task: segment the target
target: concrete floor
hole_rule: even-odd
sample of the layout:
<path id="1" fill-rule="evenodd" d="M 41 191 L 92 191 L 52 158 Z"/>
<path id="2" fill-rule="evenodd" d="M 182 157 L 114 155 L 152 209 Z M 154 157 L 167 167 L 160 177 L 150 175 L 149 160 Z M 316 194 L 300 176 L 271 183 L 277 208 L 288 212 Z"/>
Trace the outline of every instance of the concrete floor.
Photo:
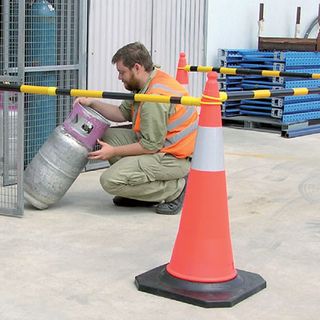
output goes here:
<path id="1" fill-rule="evenodd" d="M 224 128 L 225 152 L 231 230 L 235 265 L 239 269 L 259 273 L 267 282 L 267 288 L 231 308 L 207 309 L 138 291 L 134 284 L 135 276 L 168 262 L 170 259 L 179 223 L 180 216 L 161 216 L 146 208 L 127 209 L 113 207 L 111 196 L 104 193 L 99 184 L 100 170 L 81 174 L 62 200 L 45 211 L 38 211 L 26 204 L 24 217 L 20 219 L 0 216 L 0 320 L 112 320 L 175 319 L 264 320 L 277 319 L 318 320 L 320 311 L 320 159 L 320 134 L 290 139 L 281 138 L 279 134 Z"/>

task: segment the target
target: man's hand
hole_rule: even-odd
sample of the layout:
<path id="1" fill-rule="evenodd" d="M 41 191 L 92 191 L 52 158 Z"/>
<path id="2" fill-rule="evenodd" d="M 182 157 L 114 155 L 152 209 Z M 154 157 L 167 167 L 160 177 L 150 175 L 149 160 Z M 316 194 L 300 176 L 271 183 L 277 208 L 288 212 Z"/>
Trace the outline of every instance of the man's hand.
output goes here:
<path id="1" fill-rule="evenodd" d="M 79 97 L 74 100 L 74 104 L 79 103 L 85 107 L 89 107 L 93 109 L 99 113 L 107 119 L 116 122 L 122 122 L 127 121 L 127 120 L 122 113 L 119 107 L 115 105 L 106 103 L 98 99 L 94 98 Z"/>
<path id="2" fill-rule="evenodd" d="M 91 106 L 93 101 L 95 100 L 91 98 L 79 97 L 74 100 L 74 104 L 78 103 L 84 106 L 90 107 Z"/>
<path id="3" fill-rule="evenodd" d="M 88 155 L 88 159 L 93 160 L 108 160 L 113 157 L 116 156 L 121 156 L 119 157 L 128 156 L 132 156 L 146 154 L 153 154 L 159 151 L 160 150 L 148 150 L 146 149 L 138 142 L 130 144 L 118 146 L 114 146 L 110 145 L 107 143 L 98 139 L 97 142 L 100 144 L 101 148 L 100 150 L 90 152 Z"/>
<path id="4" fill-rule="evenodd" d="M 93 151 L 88 154 L 88 159 L 93 160 L 108 160 L 113 157 L 115 156 L 115 148 L 112 146 L 98 139 L 97 141 L 100 145 L 101 147 L 102 148 L 96 151 Z"/>

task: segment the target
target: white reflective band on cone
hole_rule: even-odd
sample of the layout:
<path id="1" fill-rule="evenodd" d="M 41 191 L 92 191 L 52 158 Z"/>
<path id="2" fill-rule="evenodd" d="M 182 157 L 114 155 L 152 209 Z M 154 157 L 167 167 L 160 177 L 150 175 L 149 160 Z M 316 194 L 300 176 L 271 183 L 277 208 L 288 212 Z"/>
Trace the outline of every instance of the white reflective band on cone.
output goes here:
<path id="1" fill-rule="evenodd" d="M 198 129 L 196 143 L 191 166 L 194 169 L 202 171 L 224 171 L 224 160 L 223 137 L 223 132 L 222 127 L 203 127 L 199 126 Z"/>

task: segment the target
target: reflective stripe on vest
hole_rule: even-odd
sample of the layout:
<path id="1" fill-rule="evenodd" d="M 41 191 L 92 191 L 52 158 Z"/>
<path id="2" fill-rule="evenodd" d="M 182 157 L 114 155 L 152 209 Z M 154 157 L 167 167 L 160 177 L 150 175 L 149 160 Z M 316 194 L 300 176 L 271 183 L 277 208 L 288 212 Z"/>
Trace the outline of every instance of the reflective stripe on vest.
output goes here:
<path id="1" fill-rule="evenodd" d="M 194 107 L 186 106 L 186 111 L 181 117 L 169 124 L 168 123 L 167 130 L 169 131 L 177 127 L 187 120 L 189 118 L 193 116 L 194 111 Z"/>
<path id="2" fill-rule="evenodd" d="M 196 143 L 191 166 L 194 169 L 202 171 L 224 171 L 224 162 L 223 139 L 223 132 L 222 127 L 203 127 L 199 126 L 198 129 Z"/>
<path id="3" fill-rule="evenodd" d="M 197 129 L 198 125 L 198 121 L 196 121 L 183 130 L 178 133 L 177 133 L 169 138 L 166 139 L 164 145 L 166 147 L 167 147 L 176 143 L 180 140 L 181 140 L 191 133 Z"/>
<path id="4" fill-rule="evenodd" d="M 154 89 L 162 89 L 176 96 L 183 96 L 182 92 L 176 91 L 165 85 L 164 84 L 156 83 L 156 84 L 152 86 L 150 91 L 152 91 Z M 139 108 L 136 108 L 136 109 L 132 115 L 133 120 L 134 119 L 137 113 Z M 152 92 L 148 92 L 148 94 L 152 94 Z M 191 107 L 189 106 L 188 106 L 189 108 Z"/>
<path id="5" fill-rule="evenodd" d="M 176 104 L 172 103 L 167 118 L 166 129 L 167 133 L 164 137 L 163 147 L 158 151 L 171 154 L 179 158 L 186 158 L 193 154 L 195 144 L 197 125 L 198 127 L 198 114 L 196 108 L 191 106 L 184 106 L 180 104 Z M 153 78 L 150 82 L 149 87 L 145 93 L 148 94 L 154 94 L 166 96 L 172 96 L 170 95 L 179 96 L 188 95 L 188 93 L 177 81 L 167 74 L 159 70 L 158 70 Z M 134 120 L 133 130 L 134 130 L 138 137 L 140 136 L 141 110 L 143 103 L 142 101 L 136 110 L 132 104 L 132 116 Z"/>
<path id="6" fill-rule="evenodd" d="M 175 95 L 176 96 L 183 96 L 183 94 L 181 92 L 174 90 L 171 88 L 163 84 L 157 83 L 155 84 L 151 87 L 151 91 L 153 89 L 162 89 L 166 91 L 171 94 Z"/>
<path id="7" fill-rule="evenodd" d="M 175 134 L 169 138 L 166 138 L 165 142 L 164 143 L 164 147 L 168 147 L 178 142 L 184 138 L 197 129 L 198 123 L 199 122 L 195 121 L 187 127 L 178 133 Z M 167 125 L 167 131 L 171 131 L 183 124 L 186 121 L 193 116 L 195 111 L 195 107 L 189 106 L 184 106 L 182 107 L 186 110 L 184 114 L 179 118 L 175 120 Z M 161 89 L 165 91 L 169 94 L 173 94 L 177 96 L 181 96 L 184 95 L 180 92 L 175 90 L 165 85 L 160 83 L 156 83 L 156 84 L 152 86 L 150 92 L 152 92 L 154 88 L 155 89 Z"/>

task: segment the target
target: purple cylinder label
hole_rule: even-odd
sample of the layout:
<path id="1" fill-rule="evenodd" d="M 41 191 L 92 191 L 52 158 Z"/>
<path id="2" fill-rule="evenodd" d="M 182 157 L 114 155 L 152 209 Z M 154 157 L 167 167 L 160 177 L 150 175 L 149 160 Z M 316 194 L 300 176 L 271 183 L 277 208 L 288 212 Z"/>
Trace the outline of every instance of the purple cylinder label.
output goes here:
<path id="1" fill-rule="evenodd" d="M 91 108 L 82 106 L 78 103 L 75 103 L 71 112 L 63 124 L 64 129 L 71 135 L 76 139 L 84 144 L 90 150 L 94 148 L 97 139 L 100 139 L 103 135 L 106 129 L 110 126 L 110 122 L 102 116 L 97 112 Z"/>

